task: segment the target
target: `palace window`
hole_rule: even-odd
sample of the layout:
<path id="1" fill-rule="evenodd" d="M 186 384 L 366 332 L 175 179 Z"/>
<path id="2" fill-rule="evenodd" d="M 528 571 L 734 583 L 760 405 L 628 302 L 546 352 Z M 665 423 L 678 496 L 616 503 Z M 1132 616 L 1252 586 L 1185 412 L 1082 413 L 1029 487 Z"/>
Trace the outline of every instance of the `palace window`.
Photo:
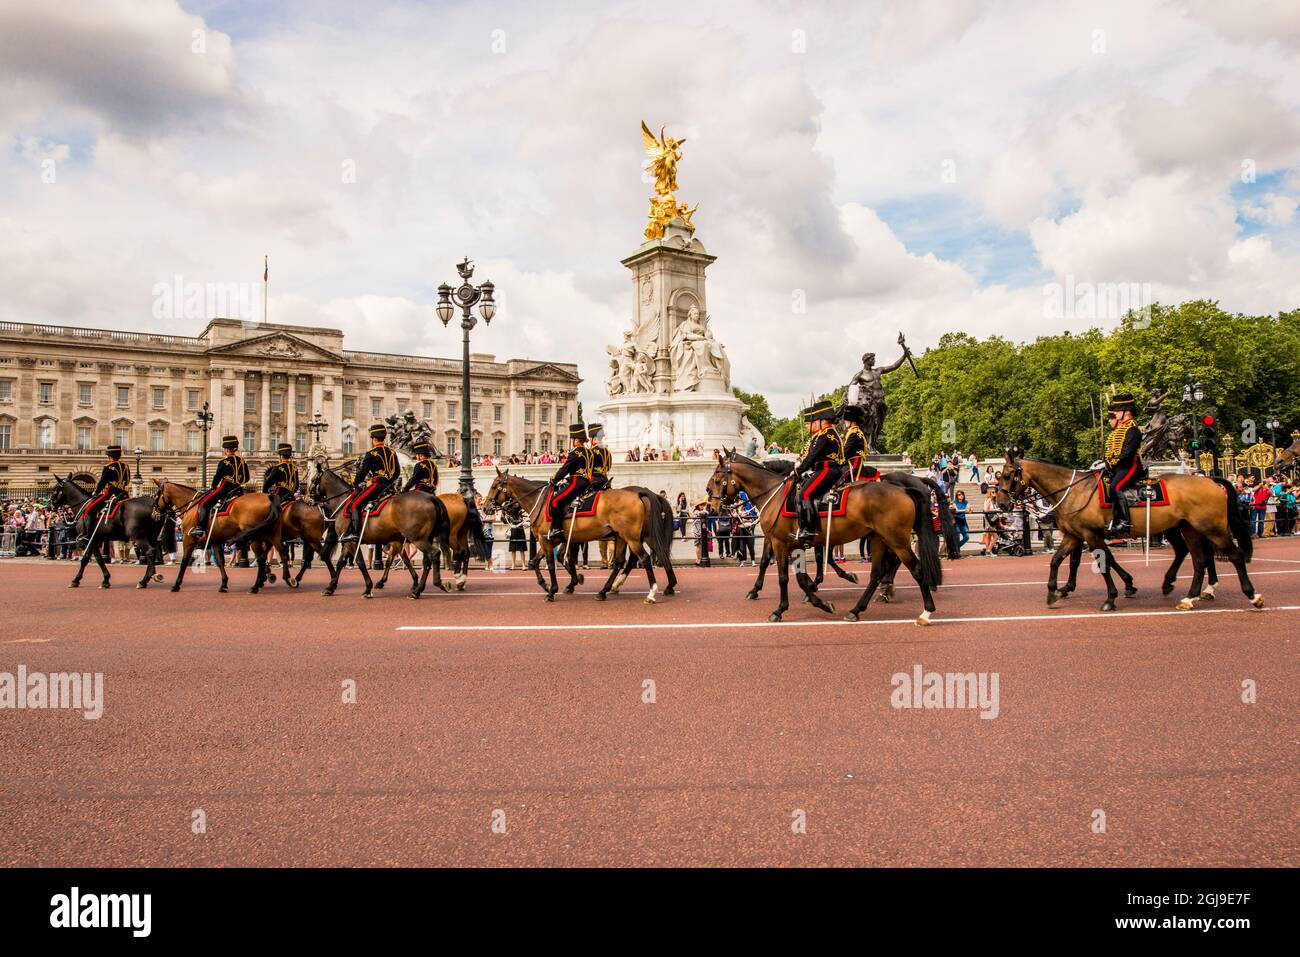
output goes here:
<path id="1" fill-rule="evenodd" d="M 540 411 L 540 420 L 542 424 L 549 424 L 549 413 L 550 411 L 549 406 L 543 405 Z"/>
<path id="2" fill-rule="evenodd" d="M 447 417 L 449 421 L 454 421 L 458 415 L 458 402 L 447 402 Z"/>
<path id="3" fill-rule="evenodd" d="M 525 405 L 524 410 L 524 424 L 530 424 L 533 422 L 533 406 L 529 405 Z"/>
<path id="4" fill-rule="evenodd" d="M 343 414 L 344 418 L 355 418 L 355 397 L 343 397 Z"/>
<path id="5" fill-rule="evenodd" d="M 76 448 L 80 451 L 86 451 L 91 448 L 92 438 L 92 430 L 89 426 L 79 425 L 76 430 Z"/>
<path id="6" fill-rule="evenodd" d="M 306 451 L 307 445 L 306 432 L 300 429 L 295 432 L 294 446 L 296 450 L 301 453 Z"/>
<path id="7" fill-rule="evenodd" d="M 473 421 L 478 421 L 480 417 L 480 403 L 471 403 L 471 417 Z"/>
<path id="8" fill-rule="evenodd" d="M 494 423 L 501 423 L 503 420 L 503 405 L 498 404 L 494 405 L 493 418 Z"/>
<path id="9" fill-rule="evenodd" d="M 131 445 L 130 438 L 130 427 L 118 427 L 115 431 L 115 443 L 123 447 L 124 449 Z"/>
<path id="10" fill-rule="evenodd" d="M 250 428 L 245 430 L 244 435 L 244 451 L 252 451 L 257 449 L 257 433 L 255 429 Z"/>
<path id="11" fill-rule="evenodd" d="M 501 438 L 498 437 L 493 439 L 493 449 L 492 454 L 494 458 L 499 458 L 502 454 L 503 443 Z"/>
<path id="12" fill-rule="evenodd" d="M 0 401 L 4 402 L 8 402 L 12 401 L 12 392 L 13 380 L 9 379 L 0 379 Z"/>
<path id="13" fill-rule="evenodd" d="M 306 414 L 308 403 L 308 395 L 305 393 L 296 393 L 296 412 L 300 414 Z"/>
<path id="14" fill-rule="evenodd" d="M 78 383 L 78 401 L 80 405 L 91 405 L 93 400 L 93 386 L 89 383 Z"/>
<path id="15" fill-rule="evenodd" d="M 186 431 L 186 451 L 190 453 L 196 453 L 200 452 L 201 433 L 196 429 L 191 429 Z"/>
<path id="16" fill-rule="evenodd" d="M 130 406 L 130 386 L 116 386 L 116 403 L 118 407 L 125 408 Z"/>
<path id="17" fill-rule="evenodd" d="M 271 413 L 281 413 L 283 409 L 283 393 L 277 391 L 271 393 Z"/>
<path id="18" fill-rule="evenodd" d="M 251 390 L 246 390 L 244 400 L 244 410 L 247 412 L 255 412 L 257 409 L 257 396 L 255 392 Z"/>
<path id="19" fill-rule="evenodd" d="M 283 439 L 283 433 L 278 430 L 273 430 L 271 433 L 271 439 L 269 444 L 269 448 L 273 449 L 279 445 Z"/>
<path id="20" fill-rule="evenodd" d="M 343 453 L 350 456 L 355 453 L 355 444 L 356 434 L 353 429 L 348 429 L 344 431 L 343 440 Z"/>
<path id="21" fill-rule="evenodd" d="M 154 408 L 161 408 L 165 407 L 166 401 L 166 389 L 162 387 L 152 387 L 152 404 Z"/>
<path id="22" fill-rule="evenodd" d="M 55 423 L 47 418 L 40 423 L 37 430 L 38 436 L 38 448 L 43 449 L 50 449 L 54 447 L 55 441 Z"/>
<path id="23" fill-rule="evenodd" d="M 433 416 L 433 402 L 425 400 L 422 405 L 423 416 L 426 420 Z"/>
<path id="24" fill-rule="evenodd" d="M 397 408 L 399 413 L 404 413 L 407 409 L 409 405 L 409 399 L 400 396 L 397 401 Z"/>
<path id="25" fill-rule="evenodd" d="M 40 382 L 38 388 L 38 401 L 42 404 L 49 404 L 53 402 L 53 395 L 54 383 L 50 382 Z"/>
<path id="26" fill-rule="evenodd" d="M 476 435 L 471 435 L 471 455 L 476 455 L 480 454 L 480 437 Z"/>
<path id="27" fill-rule="evenodd" d="M 11 448 L 11 444 L 12 426 L 8 424 L 0 424 L 0 449 L 7 450 Z"/>
<path id="28" fill-rule="evenodd" d="M 382 399 L 371 397 L 371 413 L 372 417 L 377 418 L 382 414 Z"/>
<path id="29" fill-rule="evenodd" d="M 531 437 L 526 437 L 524 443 L 524 450 L 525 454 L 531 454 L 533 450 L 533 443 Z"/>
<path id="30" fill-rule="evenodd" d="M 150 447 L 153 452 L 161 452 L 165 450 L 166 444 L 166 432 L 164 428 L 150 428 Z"/>
<path id="31" fill-rule="evenodd" d="M 549 433 L 541 435 L 540 444 L 540 449 L 542 453 L 548 452 L 550 447 L 550 437 Z"/>
<path id="32" fill-rule="evenodd" d="M 190 411 L 194 411 L 198 409 L 199 405 L 199 391 L 196 389 L 186 389 L 186 409 Z"/>

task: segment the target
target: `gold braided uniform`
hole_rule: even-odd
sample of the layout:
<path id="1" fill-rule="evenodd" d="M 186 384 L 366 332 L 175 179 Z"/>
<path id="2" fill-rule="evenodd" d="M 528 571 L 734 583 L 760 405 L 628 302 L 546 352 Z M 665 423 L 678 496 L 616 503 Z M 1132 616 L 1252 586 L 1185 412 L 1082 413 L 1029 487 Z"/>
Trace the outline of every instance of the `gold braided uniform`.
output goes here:
<path id="1" fill-rule="evenodd" d="M 429 460 L 417 460 L 414 466 L 410 477 L 404 487 L 404 491 L 421 491 L 432 494 L 437 494 L 438 471 L 436 464 Z"/>

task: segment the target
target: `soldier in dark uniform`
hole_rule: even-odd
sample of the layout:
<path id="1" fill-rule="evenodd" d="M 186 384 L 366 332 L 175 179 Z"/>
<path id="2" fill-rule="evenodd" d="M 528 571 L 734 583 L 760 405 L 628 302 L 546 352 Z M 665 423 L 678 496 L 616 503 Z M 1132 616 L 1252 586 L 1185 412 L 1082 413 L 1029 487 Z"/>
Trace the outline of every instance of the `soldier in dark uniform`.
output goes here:
<path id="1" fill-rule="evenodd" d="M 1107 466 L 1107 478 L 1111 493 L 1112 519 L 1106 534 L 1121 536 L 1131 533 L 1131 522 L 1128 503 L 1122 490 L 1132 487 L 1146 477 L 1148 472 L 1138 456 L 1143 435 L 1134 418 L 1136 406 L 1134 397 L 1128 393 L 1119 393 L 1114 396 L 1108 408 L 1108 415 L 1113 428 L 1107 439 L 1105 449 L 1105 462 Z"/>
<path id="2" fill-rule="evenodd" d="M 808 422 L 811 436 L 793 472 L 802 479 L 799 495 L 799 531 L 791 537 L 805 547 L 813 542 L 819 530 L 818 507 L 821 498 L 836 485 L 841 477 L 844 463 L 844 451 L 843 442 L 833 425 L 836 414 L 834 406 L 823 399 L 804 411 L 804 419 Z"/>
<path id="3" fill-rule="evenodd" d="M 841 407 L 840 415 L 844 425 L 843 437 L 844 447 L 843 452 L 846 465 L 845 481 L 850 482 L 862 480 L 879 480 L 879 470 L 864 461 L 869 446 L 863 427 L 866 423 L 867 413 L 863 406 L 847 404 Z"/>
<path id="4" fill-rule="evenodd" d="M 549 513 L 551 528 L 547 541 L 556 542 L 564 539 L 563 518 L 565 510 L 569 504 L 586 491 L 590 484 L 592 473 L 592 460 L 589 451 L 585 448 L 586 428 L 581 422 L 570 425 L 570 435 L 573 445 L 565 461 L 551 479 L 552 491 Z"/>
<path id="5" fill-rule="evenodd" d="M 603 446 L 603 426 L 598 423 L 587 425 L 587 433 L 589 440 L 588 450 L 592 461 L 590 488 L 595 491 L 610 487 L 609 473 L 613 463 L 612 455 L 607 447 Z"/>
<path id="6" fill-rule="evenodd" d="M 359 540 L 363 512 L 366 506 L 374 504 L 389 492 L 400 477 L 400 466 L 395 452 L 385 444 L 387 433 L 384 424 L 374 424 L 369 430 L 372 446 L 359 463 L 353 485 L 354 492 L 347 502 L 346 507 L 350 523 L 347 533 L 342 537 L 341 542 L 345 543 Z"/>
<path id="7" fill-rule="evenodd" d="M 266 470 L 262 487 L 262 491 L 274 498 L 276 507 L 279 508 L 296 498 L 300 488 L 300 478 L 296 463 L 292 461 L 293 447 L 288 443 L 280 443 L 277 447 L 279 461 Z"/>
<path id="8" fill-rule="evenodd" d="M 114 444 L 105 448 L 109 460 L 104 466 L 95 489 L 95 495 L 87 504 L 83 512 L 86 519 L 84 527 L 88 532 L 93 530 L 98 520 L 98 514 L 102 509 L 109 508 L 117 501 L 128 496 L 131 477 L 131 471 L 128 465 L 120 461 L 122 453 L 122 446 Z M 89 534 L 78 536 L 77 545 L 83 549 L 89 544 Z"/>
<path id="9" fill-rule="evenodd" d="M 436 464 L 431 460 L 431 449 L 427 442 L 420 441 L 413 446 L 413 450 L 417 457 L 416 463 L 403 491 L 422 491 L 432 495 L 437 495 L 438 471 Z"/>
<path id="10" fill-rule="evenodd" d="M 243 493 L 243 484 L 249 481 L 250 473 L 245 460 L 238 454 L 239 442 L 235 435 L 225 435 L 222 441 L 224 456 L 215 470 L 211 487 L 200 499 L 196 521 L 190 532 L 190 537 L 201 540 L 206 536 L 211 512 L 215 507 L 218 512 L 228 500 Z"/>

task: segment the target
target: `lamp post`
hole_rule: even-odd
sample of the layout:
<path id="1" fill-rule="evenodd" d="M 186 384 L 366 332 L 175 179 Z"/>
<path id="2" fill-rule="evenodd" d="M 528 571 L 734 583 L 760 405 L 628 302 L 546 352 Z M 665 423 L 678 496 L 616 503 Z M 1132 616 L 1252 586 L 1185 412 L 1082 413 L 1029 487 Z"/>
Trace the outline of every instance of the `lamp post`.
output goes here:
<path id="1" fill-rule="evenodd" d="M 472 262 L 467 258 L 456 266 L 462 283 L 455 289 L 444 283 L 438 287 L 437 315 L 446 328 L 458 305 L 462 311 L 461 326 L 463 333 L 462 398 L 461 421 L 461 464 L 458 490 L 461 495 L 472 500 L 475 493 L 470 458 L 470 332 L 478 323 L 472 311 L 476 303 L 486 324 L 495 316 L 494 285 L 488 280 L 475 287 L 470 281 L 474 270 Z"/>
<path id="2" fill-rule="evenodd" d="M 1204 397 L 1202 385 L 1194 375 L 1187 374 L 1181 401 L 1190 408 L 1193 427 L 1192 447 L 1193 471 L 1199 469 L 1200 439 L 1200 420 L 1199 405 Z"/>
<path id="3" fill-rule="evenodd" d="M 137 497 L 142 493 L 141 462 L 143 451 L 141 447 L 137 446 L 134 450 L 135 464 L 134 480 L 133 482 L 135 494 Z"/>
<path id="4" fill-rule="evenodd" d="M 208 470 L 207 466 L 208 448 L 208 435 L 215 417 L 209 408 L 210 403 L 205 401 L 201 410 L 196 415 L 196 423 L 202 431 L 202 458 L 201 481 L 202 486 L 206 488 L 208 484 Z"/>
<path id="5" fill-rule="evenodd" d="M 1277 419 L 1276 414 L 1271 412 L 1267 422 L 1270 432 L 1270 445 L 1276 449 L 1276 431 L 1281 422 Z"/>

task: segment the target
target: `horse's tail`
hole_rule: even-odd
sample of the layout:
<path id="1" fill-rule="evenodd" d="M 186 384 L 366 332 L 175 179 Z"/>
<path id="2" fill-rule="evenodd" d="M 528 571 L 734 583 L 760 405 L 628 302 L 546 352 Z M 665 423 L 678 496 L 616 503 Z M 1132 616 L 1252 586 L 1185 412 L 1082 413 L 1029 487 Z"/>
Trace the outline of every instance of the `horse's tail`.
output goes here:
<path id="1" fill-rule="evenodd" d="M 436 495 L 431 495 L 430 497 L 435 506 L 434 539 L 445 556 L 452 556 L 452 551 L 450 541 L 450 533 L 451 523 L 449 513 L 445 503 Z"/>
<path id="2" fill-rule="evenodd" d="M 281 510 L 272 497 L 270 510 L 268 516 L 255 525 L 241 532 L 230 541 L 236 546 L 244 545 L 268 535 L 281 519 Z"/>
<path id="3" fill-rule="evenodd" d="M 1253 542 L 1250 526 L 1234 487 L 1231 483 L 1221 477 L 1212 477 L 1213 481 L 1224 489 L 1227 499 L 1226 506 L 1229 529 L 1238 546 L 1242 551 L 1246 562 L 1251 562 L 1253 551 Z"/>
<path id="4" fill-rule="evenodd" d="M 949 560 L 956 560 L 961 557 L 958 545 L 958 538 L 954 513 L 947 496 L 941 484 L 929 478 L 922 478 L 923 482 L 931 489 L 937 502 L 941 531 Z"/>
<path id="5" fill-rule="evenodd" d="M 481 516 L 471 498 L 466 497 L 465 502 L 467 513 L 466 519 L 470 544 L 474 554 L 479 560 L 486 562 L 489 559 Z"/>
<path id="6" fill-rule="evenodd" d="M 917 536 L 921 579 L 927 587 L 936 587 L 942 584 L 942 572 L 938 544 L 938 536 L 934 533 L 928 492 L 924 493 L 908 486 L 905 490 L 912 500 L 915 510 L 913 530 Z"/>
<path id="7" fill-rule="evenodd" d="M 637 486 L 624 486 L 621 490 L 636 492 L 646 510 L 647 522 L 644 531 L 644 538 L 661 564 L 666 567 L 671 563 L 671 554 L 674 526 L 673 510 L 670 501 L 647 487 Z"/>

